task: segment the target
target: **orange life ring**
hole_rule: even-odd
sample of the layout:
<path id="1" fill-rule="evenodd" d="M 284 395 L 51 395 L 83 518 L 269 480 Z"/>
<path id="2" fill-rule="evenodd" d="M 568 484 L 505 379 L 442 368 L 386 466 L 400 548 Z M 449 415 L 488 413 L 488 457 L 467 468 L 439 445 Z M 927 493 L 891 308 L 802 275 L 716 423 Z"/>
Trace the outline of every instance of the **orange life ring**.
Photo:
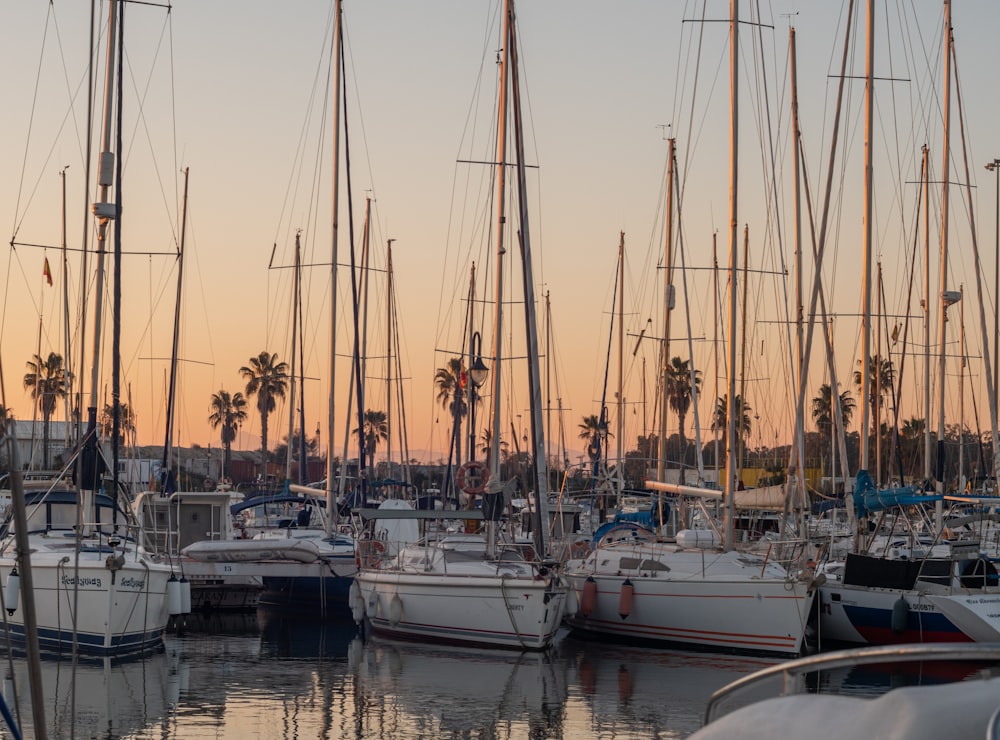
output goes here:
<path id="1" fill-rule="evenodd" d="M 468 494 L 474 495 L 483 494 L 488 477 L 487 469 L 485 463 L 474 460 L 465 463 L 458 469 L 456 480 L 457 487 Z"/>
<path id="2" fill-rule="evenodd" d="M 378 568 L 381 562 L 382 555 L 385 553 L 385 548 L 382 542 L 378 540 L 361 540 L 356 543 L 356 566 L 366 568 Z"/>

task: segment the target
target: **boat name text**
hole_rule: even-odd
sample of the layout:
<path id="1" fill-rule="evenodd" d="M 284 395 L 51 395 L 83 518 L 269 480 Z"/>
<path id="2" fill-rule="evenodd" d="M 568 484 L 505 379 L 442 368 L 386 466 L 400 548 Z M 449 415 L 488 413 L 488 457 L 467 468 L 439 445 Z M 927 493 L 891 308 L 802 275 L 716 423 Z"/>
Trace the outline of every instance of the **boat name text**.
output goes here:
<path id="1" fill-rule="evenodd" d="M 93 577 L 84 577 L 76 578 L 65 574 L 62 578 L 62 584 L 67 587 L 71 586 L 86 587 L 91 587 L 102 588 L 103 586 L 101 578 Z"/>

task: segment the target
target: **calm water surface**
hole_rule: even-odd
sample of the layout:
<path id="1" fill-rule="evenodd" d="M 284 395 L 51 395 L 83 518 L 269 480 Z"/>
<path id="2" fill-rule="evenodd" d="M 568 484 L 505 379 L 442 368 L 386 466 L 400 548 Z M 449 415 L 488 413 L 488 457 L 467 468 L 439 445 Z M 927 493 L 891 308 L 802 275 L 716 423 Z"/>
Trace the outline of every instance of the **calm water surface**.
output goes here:
<path id="1" fill-rule="evenodd" d="M 597 644 L 562 635 L 550 651 L 540 654 L 424 646 L 362 637 L 351 624 L 319 624 L 263 612 L 248 615 L 191 619 L 186 635 L 169 637 L 164 651 L 136 661 L 83 663 L 74 668 L 69 661 L 46 661 L 42 667 L 49 736 L 61 738 L 224 739 L 345 738 L 573 738 L 685 738 L 699 728 L 707 700 L 713 691 L 743 675 L 776 662 L 771 660 Z M 13 709 L 19 694 L 25 737 L 32 737 L 25 661 L 16 659 L 4 668 L 4 695 Z"/>

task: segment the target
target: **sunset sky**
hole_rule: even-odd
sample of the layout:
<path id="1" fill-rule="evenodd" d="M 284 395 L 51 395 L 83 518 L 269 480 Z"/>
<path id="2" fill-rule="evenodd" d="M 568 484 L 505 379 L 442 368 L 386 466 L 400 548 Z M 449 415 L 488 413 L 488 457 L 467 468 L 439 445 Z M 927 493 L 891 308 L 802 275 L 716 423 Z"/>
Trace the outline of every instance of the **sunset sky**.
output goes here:
<path id="1" fill-rule="evenodd" d="M 137 414 L 140 443 L 162 444 L 185 167 L 190 170 L 183 290 L 176 443 L 219 447 L 219 434 L 206 423 L 212 392 L 244 390 L 238 368 L 265 348 L 290 360 L 292 262 L 296 232 L 302 237 L 306 431 L 330 443 L 325 412 L 329 390 L 331 120 L 328 81 L 332 0 L 176 2 L 127 6 L 125 13 L 122 386 Z M 666 137 L 675 136 L 682 198 L 675 252 L 677 307 L 671 319 L 671 355 L 690 357 L 705 379 L 698 412 L 705 442 L 714 398 L 725 392 L 724 352 L 715 367 L 716 295 L 725 301 L 726 274 L 713 289 L 712 239 L 723 269 L 729 260 L 729 30 L 729 2 L 522 0 L 517 6 L 532 245 L 548 400 L 559 407 L 571 463 L 581 458 L 578 422 L 606 405 L 617 431 L 617 324 L 611 328 L 619 234 L 626 235 L 622 440 L 627 450 L 655 421 L 655 378 L 662 317 Z M 436 459 L 447 449 L 450 419 L 435 397 L 434 372 L 462 349 L 470 267 L 477 264 L 475 320 L 487 359 L 492 354 L 493 182 L 499 5 L 495 0 L 345 0 L 344 9 L 348 138 L 354 241 L 360 255 L 366 196 L 372 203 L 366 408 L 386 410 L 386 243 L 391 242 L 407 434 L 411 458 Z M 66 174 L 73 368 L 79 368 L 78 327 L 82 232 L 93 246 L 93 185 L 84 186 L 89 2 L 10 0 L 0 11 L 0 87 L 4 103 L 0 220 L 10 231 L 0 332 L 5 400 L 18 419 L 31 419 L 32 404 L 22 388 L 26 362 L 35 353 L 63 352 L 60 170 Z M 748 227 L 750 263 L 745 337 L 740 333 L 742 391 L 755 412 L 754 446 L 786 444 L 792 427 L 788 308 L 794 301 L 793 185 L 789 134 L 789 25 L 796 28 L 805 176 L 816 213 L 823 205 L 848 2 L 741 2 L 739 246 Z M 885 301 L 882 340 L 910 316 L 902 416 L 923 416 L 922 322 L 923 216 L 916 212 L 922 144 L 929 146 L 931 169 L 931 303 L 936 308 L 940 286 L 944 4 L 938 0 L 876 4 L 873 262 L 882 264 Z M 951 110 L 949 288 L 965 287 L 965 424 L 986 431 L 989 419 L 966 183 L 970 177 L 988 329 L 993 331 L 996 179 L 983 165 L 1000 156 L 997 31 L 1000 8 L 993 0 L 964 0 L 952 11 L 957 63 Z M 832 190 L 823 283 L 835 326 L 835 361 L 842 388 L 850 388 L 860 353 L 864 136 L 865 6 L 856 2 Z M 520 310 L 520 269 L 515 261 L 506 270 L 504 354 L 516 372 L 504 388 L 504 433 L 523 438 L 528 422 Z M 352 326 L 348 270 L 339 284 L 336 453 L 341 455 L 346 422 Z M 949 424 L 960 422 L 957 306 L 949 314 L 945 397 Z M 101 130 L 107 4 L 98 25 L 94 141 Z M 341 161 L 340 263 L 351 253 L 345 159 Z M 807 384 L 807 401 L 829 377 L 818 334 Z M 236 447 L 258 447 L 261 424 L 252 404 Z M 272 445 L 288 433 L 288 405 L 280 404 L 268 431 Z M 552 411 L 553 451 L 560 442 L 557 412 Z M 808 258 L 803 284 L 810 287 L 815 264 Z M 42 273 L 46 258 L 54 275 L 51 288 Z M 936 353 L 937 314 L 930 333 Z M 86 326 L 86 357 L 94 329 Z M 694 437 L 692 409 L 685 434 Z"/>

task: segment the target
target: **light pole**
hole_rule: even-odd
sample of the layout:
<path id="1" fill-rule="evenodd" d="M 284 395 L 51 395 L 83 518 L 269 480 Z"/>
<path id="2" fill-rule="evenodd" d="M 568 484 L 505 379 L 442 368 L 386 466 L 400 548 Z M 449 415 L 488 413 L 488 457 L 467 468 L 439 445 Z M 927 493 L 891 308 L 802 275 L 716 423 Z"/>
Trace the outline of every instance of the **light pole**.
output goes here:
<path id="1" fill-rule="evenodd" d="M 994 304 L 994 345 L 993 368 L 993 386 L 994 402 L 1000 410 L 1000 402 L 997 398 L 998 386 L 998 363 L 1000 339 L 996 334 L 1000 328 L 1000 159 L 996 159 L 986 164 L 985 168 L 996 173 L 996 194 L 995 227 L 996 240 L 995 247 L 995 281 Z M 997 477 L 997 471 L 994 471 L 994 477 Z"/>
<path id="2" fill-rule="evenodd" d="M 476 433 L 475 412 L 478 399 L 478 389 L 485 383 L 490 369 L 484 363 L 481 356 L 481 334 L 477 331 L 472 334 L 470 345 L 470 354 L 469 375 L 470 383 L 468 404 L 469 408 L 469 432 L 468 436 L 469 442 L 468 458 L 472 462 L 476 457 L 476 442 L 475 437 Z"/>

